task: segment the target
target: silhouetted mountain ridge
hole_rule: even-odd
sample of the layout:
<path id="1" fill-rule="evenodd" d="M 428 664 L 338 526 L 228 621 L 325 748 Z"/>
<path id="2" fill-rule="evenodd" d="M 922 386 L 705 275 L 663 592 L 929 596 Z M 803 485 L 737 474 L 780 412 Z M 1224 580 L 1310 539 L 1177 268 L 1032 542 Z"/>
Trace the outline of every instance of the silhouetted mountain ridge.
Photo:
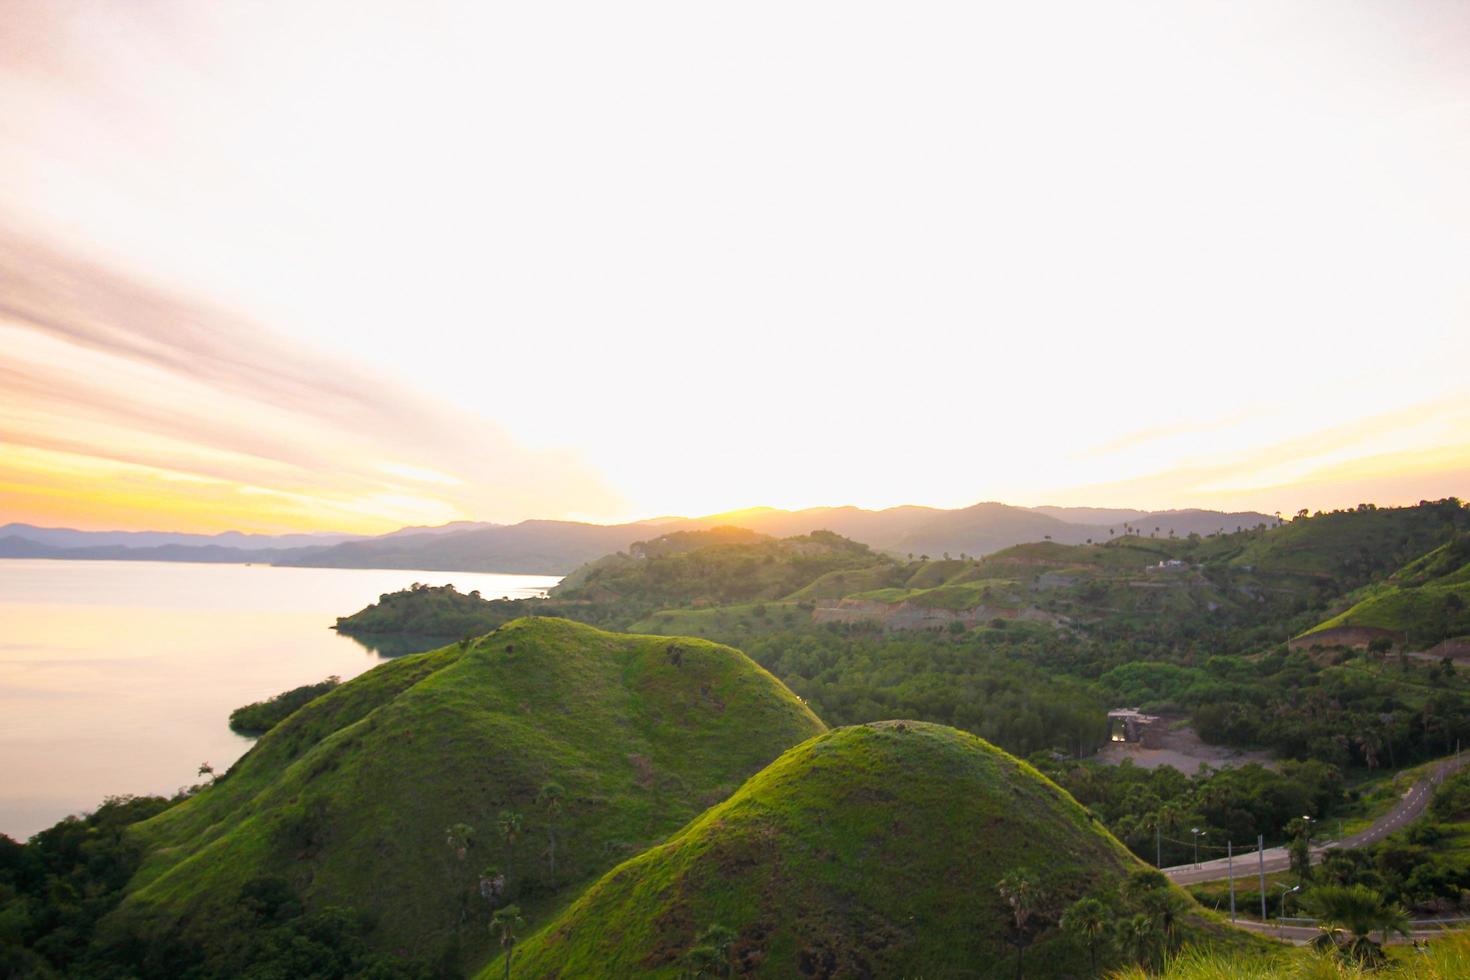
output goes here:
<path id="1" fill-rule="evenodd" d="M 1148 511 L 1092 508 L 1023 507 L 987 502 L 953 510 L 907 505 L 876 511 L 845 505 L 791 511 L 764 507 L 694 518 L 670 517 L 611 525 L 552 520 L 530 520 L 508 525 L 463 521 L 437 527 L 411 527 L 375 537 L 340 535 L 176 535 L 163 532 L 90 532 L 12 524 L 0 528 L 0 557 L 225 562 L 259 562 L 302 567 L 371 568 L 563 575 L 592 560 L 664 534 L 723 526 L 740 527 L 782 539 L 825 529 L 895 555 L 985 555 L 1013 545 L 1045 540 L 1075 545 L 1127 534 L 1165 537 L 1228 531 L 1276 521 L 1266 514 L 1192 510 Z"/>

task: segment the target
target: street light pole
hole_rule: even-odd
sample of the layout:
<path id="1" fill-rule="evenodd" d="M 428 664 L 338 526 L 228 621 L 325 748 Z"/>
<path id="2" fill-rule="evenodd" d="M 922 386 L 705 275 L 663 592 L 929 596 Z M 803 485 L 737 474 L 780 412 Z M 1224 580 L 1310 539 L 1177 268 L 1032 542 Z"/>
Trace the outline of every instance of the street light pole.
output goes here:
<path id="1" fill-rule="evenodd" d="M 1284 922 L 1283 922 L 1285 906 L 1284 902 L 1286 895 L 1292 894 L 1297 892 L 1301 889 L 1301 885 L 1291 886 L 1281 884 L 1282 893 L 1279 900 L 1278 919 L 1278 938 L 1284 937 Z"/>
<path id="2" fill-rule="evenodd" d="M 1236 913 L 1235 890 L 1233 875 L 1233 845 L 1231 841 L 1227 841 L 1227 875 L 1229 882 L 1230 909 L 1232 923 L 1236 922 Z"/>
<path id="3" fill-rule="evenodd" d="M 1194 855 L 1194 867 L 1198 869 L 1199 865 L 1198 849 L 1199 837 L 1205 832 L 1196 827 L 1190 829 L 1193 835 Z"/>
<path id="4" fill-rule="evenodd" d="M 1264 862 L 1264 835 L 1258 835 L 1258 847 L 1259 891 L 1261 910 L 1261 918 L 1264 923 L 1267 919 L 1267 895 Z"/>

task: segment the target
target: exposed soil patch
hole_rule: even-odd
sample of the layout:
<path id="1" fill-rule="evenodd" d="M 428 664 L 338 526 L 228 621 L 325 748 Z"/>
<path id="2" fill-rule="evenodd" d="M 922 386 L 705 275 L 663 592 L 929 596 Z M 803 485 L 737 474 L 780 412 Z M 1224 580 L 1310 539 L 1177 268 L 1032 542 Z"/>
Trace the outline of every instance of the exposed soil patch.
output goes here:
<path id="1" fill-rule="evenodd" d="M 1115 765 L 1128 758 L 1136 766 L 1148 769 L 1170 766 L 1192 776 L 1202 762 L 1216 769 L 1258 763 L 1274 769 L 1275 763 L 1272 753 L 1261 751 L 1248 751 L 1222 746 L 1214 746 L 1203 743 L 1189 725 L 1176 727 L 1168 727 L 1158 735 L 1159 748 L 1145 748 L 1137 743 L 1111 742 L 1096 754 L 1095 759 L 1106 764 Z"/>

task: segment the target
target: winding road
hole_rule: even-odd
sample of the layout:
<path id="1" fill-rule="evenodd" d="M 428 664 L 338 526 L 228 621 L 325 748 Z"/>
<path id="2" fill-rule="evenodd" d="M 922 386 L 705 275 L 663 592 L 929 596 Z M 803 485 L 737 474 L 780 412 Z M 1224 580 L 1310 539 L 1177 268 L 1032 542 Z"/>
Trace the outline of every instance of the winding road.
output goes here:
<path id="1" fill-rule="evenodd" d="M 1311 849 L 1313 863 L 1319 862 L 1326 851 L 1338 848 L 1356 848 L 1375 843 L 1387 835 L 1401 829 L 1421 816 L 1432 799 L 1434 788 L 1448 776 L 1470 762 L 1470 753 L 1463 753 L 1437 764 L 1429 775 L 1413 785 L 1390 811 L 1359 833 Z M 1225 857 L 1195 864 L 1188 864 L 1160 869 L 1174 882 L 1183 885 L 1226 879 L 1230 874 L 1230 862 Z M 1260 859 L 1256 850 L 1248 850 L 1233 855 L 1234 877 L 1241 878 L 1259 875 Z M 1265 873 L 1282 871 L 1290 868 L 1290 858 L 1286 847 L 1275 847 L 1264 850 Z"/>

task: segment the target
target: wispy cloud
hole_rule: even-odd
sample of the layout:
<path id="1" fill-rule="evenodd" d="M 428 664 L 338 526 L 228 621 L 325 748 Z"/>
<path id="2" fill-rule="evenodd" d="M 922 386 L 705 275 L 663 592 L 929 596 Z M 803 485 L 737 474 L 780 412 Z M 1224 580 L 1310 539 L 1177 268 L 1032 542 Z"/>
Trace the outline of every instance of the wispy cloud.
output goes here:
<path id="1" fill-rule="evenodd" d="M 356 364 L 349 353 L 329 356 L 227 311 L 137 281 L 109 268 L 10 232 L 0 234 L 0 473 L 21 469 L 20 448 L 29 449 L 22 484 L 35 483 L 62 456 L 128 468 L 131 480 L 148 470 L 212 480 L 224 488 L 278 494 L 282 519 L 305 527 L 354 510 L 350 501 L 397 502 L 389 511 L 401 512 L 409 500 L 425 503 L 425 517 L 510 517 L 617 509 L 621 506 L 597 475 L 570 453 L 534 451 L 518 444 L 496 425 Z M 65 505 L 82 513 L 89 498 L 100 507 L 116 489 L 103 482 Z M 20 510 L 17 491 L 0 489 L 0 508 Z M 419 378 L 424 389 L 433 390 L 434 378 Z"/>
<path id="2" fill-rule="evenodd" d="M 1122 480 L 1059 489 L 1056 496 L 1068 503 L 1104 503 L 1167 507 L 1245 507 L 1268 510 L 1329 509 L 1369 501 L 1396 501 L 1464 495 L 1470 491 L 1470 407 L 1464 398 L 1440 398 L 1364 418 L 1326 425 L 1308 434 L 1226 452 L 1198 453 L 1180 458 L 1178 464 Z"/>

